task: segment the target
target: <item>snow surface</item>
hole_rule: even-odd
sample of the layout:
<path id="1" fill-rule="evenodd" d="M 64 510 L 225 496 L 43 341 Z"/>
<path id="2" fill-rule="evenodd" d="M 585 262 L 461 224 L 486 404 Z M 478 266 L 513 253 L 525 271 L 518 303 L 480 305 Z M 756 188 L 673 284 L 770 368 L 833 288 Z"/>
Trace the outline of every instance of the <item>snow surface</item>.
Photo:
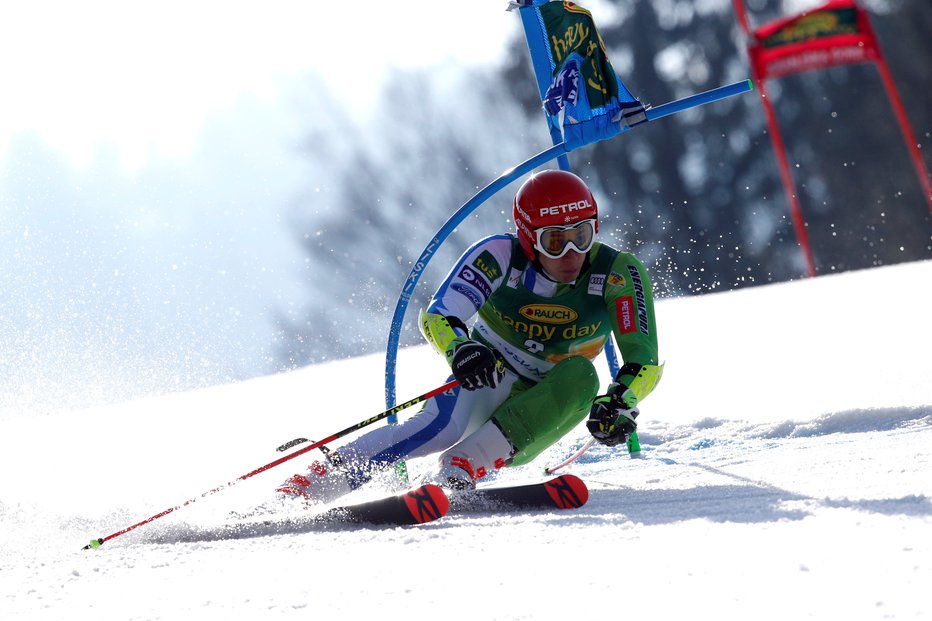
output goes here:
<path id="1" fill-rule="evenodd" d="M 656 308 L 666 377 L 642 407 L 640 426 L 643 459 L 597 446 L 569 469 L 590 483 L 591 501 L 578 511 L 456 516 L 420 527 L 384 528 L 314 524 L 301 514 L 264 523 L 231 517 L 269 499 L 272 487 L 307 460 L 300 458 L 207 497 L 87 552 L 81 546 L 215 488 L 281 456 L 274 447 L 295 436 L 324 437 L 384 409 L 382 390 L 383 355 L 347 360 L 230 385 L 91 410 L 66 412 L 4 412 L 0 418 L 0 619 L 333 619 L 556 619 L 919 619 L 932 614 L 932 372 L 928 300 L 932 262 L 919 262 L 718 294 L 660 301 Z M 404 350 L 399 361 L 399 400 L 424 393 L 445 380 L 445 364 L 424 346 Z M 542 468 L 567 456 L 587 439 L 583 426 L 529 467 L 501 474 L 499 480 L 540 478 Z"/>

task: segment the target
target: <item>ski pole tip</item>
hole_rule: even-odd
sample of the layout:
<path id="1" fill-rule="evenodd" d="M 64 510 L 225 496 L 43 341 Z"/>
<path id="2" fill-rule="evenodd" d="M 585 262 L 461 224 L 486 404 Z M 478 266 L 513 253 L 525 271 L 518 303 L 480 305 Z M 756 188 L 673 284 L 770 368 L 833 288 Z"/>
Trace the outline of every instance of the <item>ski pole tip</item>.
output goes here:
<path id="1" fill-rule="evenodd" d="M 82 550 L 95 549 L 99 548 L 103 543 L 103 539 L 97 538 L 99 539 L 92 539 L 90 543 L 82 548 Z"/>
<path id="2" fill-rule="evenodd" d="M 753 91 L 755 87 L 754 86 L 753 82 L 751 79 L 747 79 L 748 90 L 751 91 Z"/>

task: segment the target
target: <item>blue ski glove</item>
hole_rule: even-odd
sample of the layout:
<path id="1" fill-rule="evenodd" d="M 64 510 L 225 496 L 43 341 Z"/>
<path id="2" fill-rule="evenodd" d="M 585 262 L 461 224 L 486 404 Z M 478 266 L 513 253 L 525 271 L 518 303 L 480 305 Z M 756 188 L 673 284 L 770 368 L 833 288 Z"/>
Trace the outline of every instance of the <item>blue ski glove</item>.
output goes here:
<path id="1" fill-rule="evenodd" d="M 625 443 L 637 427 L 635 419 L 639 414 L 637 407 L 637 397 L 634 392 L 622 384 L 613 383 L 609 387 L 606 394 L 598 396 L 594 399 L 586 425 L 593 437 L 599 442 L 609 447 Z"/>
<path id="2" fill-rule="evenodd" d="M 484 387 L 495 388 L 504 376 L 504 361 L 499 353 L 478 341 L 463 339 L 455 346 L 450 362 L 453 375 L 463 388 L 467 390 L 474 390 Z"/>

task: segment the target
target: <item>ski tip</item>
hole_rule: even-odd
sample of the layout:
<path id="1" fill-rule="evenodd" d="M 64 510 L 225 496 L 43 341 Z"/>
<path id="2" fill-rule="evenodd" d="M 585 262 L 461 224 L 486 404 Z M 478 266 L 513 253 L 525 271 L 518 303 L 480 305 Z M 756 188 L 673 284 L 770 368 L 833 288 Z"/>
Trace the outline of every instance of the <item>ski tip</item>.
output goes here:
<path id="1" fill-rule="evenodd" d="M 448 513 L 450 505 L 449 500 L 443 489 L 436 485 L 428 484 L 404 494 L 405 503 L 415 523 L 419 524 L 437 520 Z"/>
<path id="2" fill-rule="evenodd" d="M 589 495 L 588 489 L 583 480 L 573 474 L 565 474 L 545 483 L 545 487 L 550 497 L 556 506 L 562 509 L 567 509 L 578 508 L 584 505 L 588 501 Z"/>

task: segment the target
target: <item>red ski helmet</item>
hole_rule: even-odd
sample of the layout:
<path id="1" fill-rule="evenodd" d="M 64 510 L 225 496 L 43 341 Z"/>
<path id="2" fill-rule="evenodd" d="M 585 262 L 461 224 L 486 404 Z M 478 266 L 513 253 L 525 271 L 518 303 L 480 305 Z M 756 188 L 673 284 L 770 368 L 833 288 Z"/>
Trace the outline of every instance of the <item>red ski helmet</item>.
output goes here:
<path id="1" fill-rule="evenodd" d="M 543 227 L 569 224 L 588 219 L 595 219 L 595 231 L 598 232 L 598 215 L 596 202 L 591 192 L 583 180 L 571 172 L 560 170 L 547 170 L 531 176 L 518 190 L 514 199 L 513 216 L 516 225 L 519 242 L 526 256 L 531 260 L 535 259 L 536 230 Z"/>

